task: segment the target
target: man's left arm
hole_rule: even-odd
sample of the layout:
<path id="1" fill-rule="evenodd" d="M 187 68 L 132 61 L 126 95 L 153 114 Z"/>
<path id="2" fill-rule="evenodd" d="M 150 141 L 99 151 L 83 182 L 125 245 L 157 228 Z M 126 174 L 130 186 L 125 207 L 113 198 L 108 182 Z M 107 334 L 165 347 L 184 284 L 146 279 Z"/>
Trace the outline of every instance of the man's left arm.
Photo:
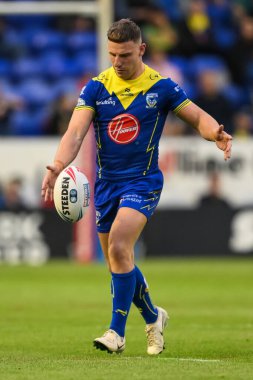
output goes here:
<path id="1" fill-rule="evenodd" d="M 223 125 L 219 125 L 217 121 L 210 115 L 202 109 L 192 102 L 180 110 L 177 114 L 178 117 L 197 130 L 204 139 L 215 142 L 217 147 L 223 151 L 225 161 L 231 157 L 232 136 L 225 132 Z"/>

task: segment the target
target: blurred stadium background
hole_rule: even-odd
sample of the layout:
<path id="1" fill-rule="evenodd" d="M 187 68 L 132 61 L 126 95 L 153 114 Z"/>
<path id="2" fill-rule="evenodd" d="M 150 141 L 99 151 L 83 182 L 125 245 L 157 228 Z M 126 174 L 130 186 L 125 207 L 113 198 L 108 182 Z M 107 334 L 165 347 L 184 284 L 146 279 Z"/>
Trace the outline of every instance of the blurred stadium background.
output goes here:
<path id="1" fill-rule="evenodd" d="M 253 257 L 253 62 L 253 3 L 249 0 L 134 0 L 114 0 L 83 1 L 59 2 L 33 1 L 0 1 L 0 238 L 0 262 L 14 264 L 42 264 L 53 258 L 74 258 L 82 262 L 101 260 L 102 256 L 96 237 L 94 210 L 92 206 L 84 219 L 73 227 L 60 220 L 51 204 L 42 204 L 40 197 L 40 187 L 46 164 L 52 160 L 57 145 L 66 128 L 80 90 L 87 81 L 108 65 L 105 46 L 107 28 L 112 20 L 124 17 L 130 17 L 140 24 L 148 47 L 145 62 L 158 70 L 162 75 L 171 77 L 185 89 L 189 97 L 225 125 L 226 130 L 234 136 L 233 155 L 229 163 L 224 163 L 222 154 L 210 143 L 203 141 L 184 123 L 170 115 L 166 123 L 160 149 L 160 164 L 165 180 L 163 194 L 156 214 L 147 226 L 136 247 L 137 257 L 208 256 Z M 87 174 L 92 184 L 94 180 L 94 168 L 90 164 L 94 155 L 92 130 L 86 139 L 76 162 Z"/>

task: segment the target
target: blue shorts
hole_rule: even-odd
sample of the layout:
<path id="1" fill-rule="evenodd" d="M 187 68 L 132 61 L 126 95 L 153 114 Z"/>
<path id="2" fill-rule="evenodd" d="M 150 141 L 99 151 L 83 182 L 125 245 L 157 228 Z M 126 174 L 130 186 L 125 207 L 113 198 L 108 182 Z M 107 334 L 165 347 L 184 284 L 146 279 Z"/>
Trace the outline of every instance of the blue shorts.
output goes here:
<path id="1" fill-rule="evenodd" d="M 97 228 L 98 232 L 106 233 L 110 231 L 113 222 L 116 216 L 118 209 L 122 207 L 128 207 L 137 210 L 146 216 L 148 220 L 152 216 L 159 201 L 163 185 L 163 176 L 160 170 L 159 170 L 154 173 L 144 176 L 124 181 L 119 180 L 114 182 L 101 179 L 97 179 L 95 185 L 95 197 L 96 219 Z"/>

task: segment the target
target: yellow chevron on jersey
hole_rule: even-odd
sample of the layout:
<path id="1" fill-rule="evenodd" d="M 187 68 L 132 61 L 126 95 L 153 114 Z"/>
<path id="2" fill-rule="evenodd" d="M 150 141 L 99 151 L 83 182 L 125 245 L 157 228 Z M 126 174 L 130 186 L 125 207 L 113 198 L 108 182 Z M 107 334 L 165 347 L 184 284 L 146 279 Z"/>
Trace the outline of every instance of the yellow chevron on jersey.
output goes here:
<path id="1" fill-rule="evenodd" d="M 92 79 L 95 81 L 98 81 L 102 83 L 110 95 L 114 94 L 118 99 L 125 110 L 126 110 L 141 92 L 144 94 L 152 87 L 163 78 L 160 74 L 146 65 L 143 73 L 137 78 L 132 80 L 125 80 L 118 77 L 112 67 L 104 71 L 98 76 Z"/>

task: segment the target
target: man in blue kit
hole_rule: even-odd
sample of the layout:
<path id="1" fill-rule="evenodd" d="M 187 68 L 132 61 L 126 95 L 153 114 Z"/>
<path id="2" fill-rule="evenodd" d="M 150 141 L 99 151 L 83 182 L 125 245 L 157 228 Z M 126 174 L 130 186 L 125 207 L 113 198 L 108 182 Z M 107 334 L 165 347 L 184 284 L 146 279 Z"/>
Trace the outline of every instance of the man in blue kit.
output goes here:
<path id="1" fill-rule="evenodd" d="M 146 46 L 142 41 L 140 28 L 130 19 L 122 19 L 112 24 L 108 32 L 108 50 L 112 66 L 88 82 L 82 91 L 66 132 L 61 141 L 52 165 L 47 166 L 47 171 L 42 186 L 42 196 L 47 200 L 52 199 L 55 181 L 59 173 L 73 161 L 90 126 L 93 121 L 97 145 L 97 175 L 95 187 L 95 204 L 97 216 L 97 228 L 100 241 L 112 278 L 111 286 L 112 298 L 112 317 L 109 329 L 103 336 L 94 340 L 95 347 L 110 352 L 122 352 L 125 348 L 125 329 L 127 318 L 132 302 L 138 307 L 145 321 L 148 344 L 147 351 L 149 355 L 156 355 L 162 352 L 164 348 L 163 331 L 167 323 L 168 316 L 166 311 L 152 303 L 146 281 L 141 271 L 134 263 L 134 246 L 141 232 L 158 204 L 163 185 L 163 177 L 158 165 L 158 146 L 167 113 L 171 111 L 198 131 L 203 138 L 215 142 L 216 146 L 223 151 L 225 160 L 230 159 L 232 137 L 225 132 L 223 125 L 219 125 L 212 117 L 188 99 L 184 91 L 170 79 L 164 78 L 157 72 L 143 63 L 142 59 Z"/>

